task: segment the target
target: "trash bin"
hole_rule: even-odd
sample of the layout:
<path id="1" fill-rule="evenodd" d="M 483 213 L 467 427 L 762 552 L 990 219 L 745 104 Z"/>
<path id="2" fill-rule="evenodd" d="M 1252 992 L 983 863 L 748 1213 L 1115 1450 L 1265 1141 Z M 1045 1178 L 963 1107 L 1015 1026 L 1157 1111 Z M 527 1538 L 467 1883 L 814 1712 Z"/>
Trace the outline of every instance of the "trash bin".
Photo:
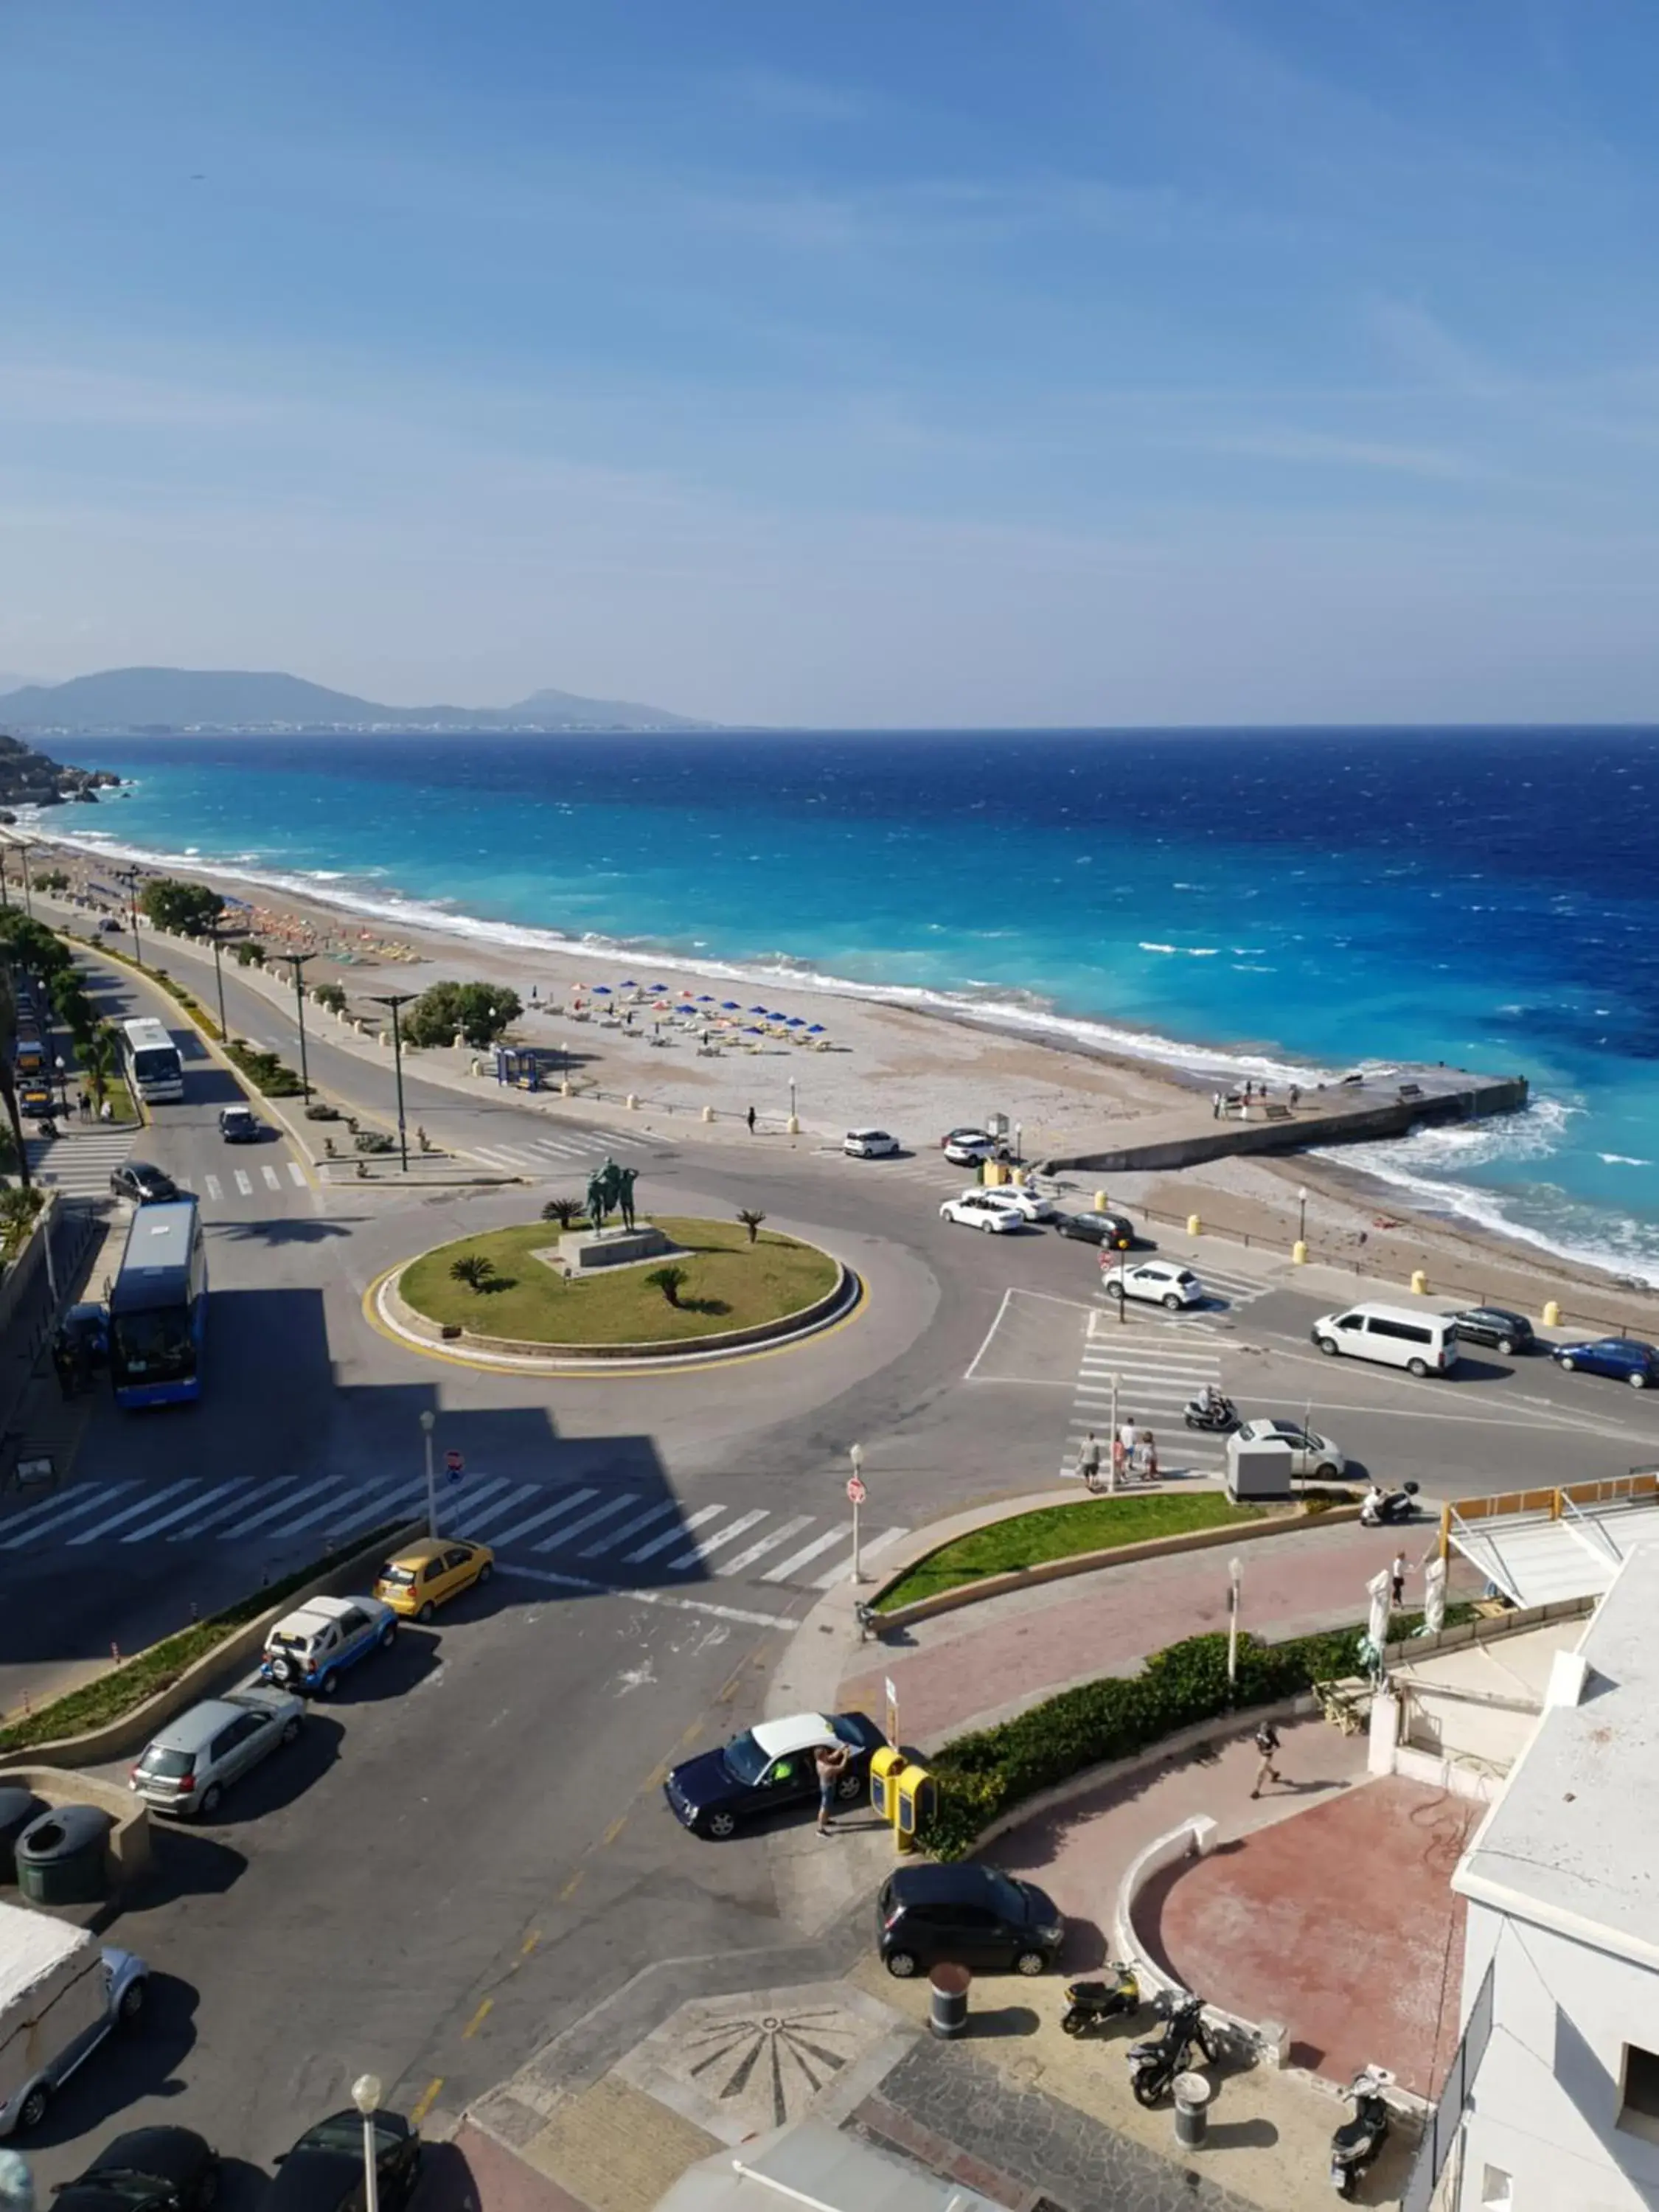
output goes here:
<path id="1" fill-rule="evenodd" d="M 112 1815 L 94 1807 L 71 1804 L 51 1808 L 33 1820 L 15 1839 L 18 1887 L 24 1899 L 43 1905 L 94 1903 L 107 1896 L 106 1854 Z"/>
<path id="2" fill-rule="evenodd" d="M 1176 2141 L 1184 2148 L 1201 2148 L 1206 2139 L 1207 2106 L 1212 2087 L 1205 2075 L 1189 2072 L 1178 2075 L 1172 2084 Z"/>
<path id="3" fill-rule="evenodd" d="M 956 1964 L 939 1964 L 930 1973 L 931 1994 L 930 2029 L 936 2039 L 954 2039 L 965 2033 L 968 2018 L 968 1999 L 972 1974 L 967 1967 Z"/>
<path id="4" fill-rule="evenodd" d="M 0 1882 L 10 1882 L 15 1880 L 15 1844 L 17 1837 L 45 1808 L 41 1801 L 25 1787 L 14 1784 L 0 1785 Z"/>

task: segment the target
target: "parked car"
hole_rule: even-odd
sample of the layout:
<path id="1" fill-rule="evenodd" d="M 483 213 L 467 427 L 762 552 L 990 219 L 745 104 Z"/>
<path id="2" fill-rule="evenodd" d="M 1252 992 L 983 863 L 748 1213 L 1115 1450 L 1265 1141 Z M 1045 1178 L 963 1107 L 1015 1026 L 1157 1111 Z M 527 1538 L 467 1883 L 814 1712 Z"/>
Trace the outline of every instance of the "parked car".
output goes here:
<path id="1" fill-rule="evenodd" d="M 1050 1966 L 1064 1940 L 1064 1918 L 1052 1899 L 1034 1885 L 977 1862 L 949 1864 L 917 1864 L 897 1869 L 883 1887 L 877 1900 L 878 1948 L 890 1974 L 908 1979 L 942 1961 L 981 1970 L 1037 1975 Z"/>
<path id="2" fill-rule="evenodd" d="M 268 1634 L 261 1670 L 262 1677 L 301 1693 L 332 1694 L 344 1672 L 376 1649 L 389 1647 L 396 1639 L 398 1619 L 390 1605 L 375 1597 L 349 1598 L 319 1595 L 283 1617 Z"/>
<path id="3" fill-rule="evenodd" d="M 221 2158 L 203 2136 L 186 2128 L 164 2125 L 137 2129 L 118 2136 L 98 2155 L 84 2173 L 73 2181 L 55 2185 L 52 2193 L 56 2212 L 208 2212 L 218 2197 L 221 2179 Z"/>
<path id="4" fill-rule="evenodd" d="M 129 1159 L 110 1175 L 110 1188 L 112 1194 L 139 1206 L 172 1201 L 180 1195 L 174 1180 L 158 1167 L 139 1161 Z"/>
<path id="5" fill-rule="evenodd" d="M 1176 1311 L 1200 1304 L 1205 1295 L 1200 1279 L 1189 1269 L 1173 1262 L 1147 1261 L 1129 1266 L 1102 1257 L 1102 1286 L 1107 1296 L 1117 1299 L 1130 1298 L 1162 1304 L 1168 1310 Z"/>
<path id="6" fill-rule="evenodd" d="M 146 1747 L 130 1771 L 130 1788 L 150 1807 L 184 1817 L 210 1817 L 218 1807 L 225 1790 L 279 1746 L 292 1744 L 301 1731 L 305 1710 L 298 1696 L 273 1689 L 247 1688 L 199 1702 L 167 1723 Z"/>
<path id="7" fill-rule="evenodd" d="M 1034 1189 L 1018 1185 L 1002 1185 L 982 1191 L 976 1186 L 963 1193 L 963 1197 L 985 1197 L 1015 1212 L 1023 1221 L 1042 1222 L 1052 1218 L 1057 1212 L 1054 1201 Z"/>
<path id="8" fill-rule="evenodd" d="M 1104 1212 L 1075 1213 L 1055 1212 L 1051 1225 L 1060 1237 L 1126 1251 L 1132 1249 L 1137 1242 L 1135 1231 L 1127 1216 Z"/>
<path id="9" fill-rule="evenodd" d="M 1455 1312 L 1447 1317 L 1455 1327 L 1459 1341 L 1492 1346 L 1504 1357 L 1534 1349 L 1535 1339 L 1533 1325 L 1525 1316 L 1498 1307 L 1482 1306 Z"/>
<path id="10" fill-rule="evenodd" d="M 997 1234 L 1021 1230 L 1025 1224 L 1022 1216 L 1012 1207 L 996 1202 L 996 1194 L 975 1189 L 944 1202 L 939 1207 L 940 1218 Z"/>
<path id="11" fill-rule="evenodd" d="M 842 1149 L 845 1155 L 855 1158 L 881 1158 L 896 1155 L 902 1151 L 898 1139 L 889 1133 L 878 1128 L 860 1128 L 848 1131 L 844 1137 Z"/>
<path id="12" fill-rule="evenodd" d="M 274 2162 L 279 2170 L 260 2207 L 260 2212 L 365 2212 L 364 2122 L 356 2109 L 337 2113 L 313 2126 Z M 379 2212 L 401 2212 L 412 2196 L 419 2178 L 422 2148 L 418 2131 L 402 2115 L 378 2109 L 372 2117 L 375 2148 L 375 2179 Z"/>
<path id="13" fill-rule="evenodd" d="M 1243 1422 L 1235 1432 L 1239 1443 L 1260 1450 L 1280 1450 L 1289 1461 L 1287 1474 L 1295 1477 L 1328 1480 L 1340 1479 L 1346 1469 L 1345 1455 L 1333 1441 L 1289 1419 L 1257 1419 Z"/>
<path id="14" fill-rule="evenodd" d="M 264 1136 L 266 1126 L 247 1104 L 240 1103 L 222 1107 L 218 1117 L 218 1127 L 222 1139 L 228 1143 L 258 1142 Z"/>
<path id="15" fill-rule="evenodd" d="M 1622 1381 L 1638 1389 L 1659 1386 L 1659 1350 L 1642 1340 L 1615 1337 L 1553 1347 L 1551 1357 L 1565 1370 L 1577 1370 Z"/>
<path id="16" fill-rule="evenodd" d="M 373 1595 L 401 1616 L 429 1621 L 438 1607 L 471 1588 L 488 1583 L 494 1574 L 494 1553 L 488 1546 L 451 1539 L 420 1541 L 407 1547 L 381 1566 Z"/>
<path id="17" fill-rule="evenodd" d="M 706 1837 L 722 1839 L 732 1834 L 739 1823 L 782 1807 L 817 1801 L 817 1785 L 814 1752 L 821 1745 L 843 1744 L 852 1755 L 836 1788 L 839 1801 L 856 1802 L 866 1786 L 870 1755 L 886 1741 L 877 1725 L 861 1712 L 823 1714 L 813 1712 L 759 1723 L 718 1749 L 702 1753 L 672 1770 L 663 1785 L 668 1805 L 683 1825 Z"/>
<path id="18" fill-rule="evenodd" d="M 125 1950 L 100 1945 L 82 1928 L 29 1906 L 0 1904 L 0 2138 L 40 2127 L 53 2097 L 118 2026 L 138 2019 L 148 1998 L 148 1969 L 141 1958 Z"/>
<path id="19" fill-rule="evenodd" d="M 998 1150 L 1000 1140 L 979 1126 L 963 1126 L 950 1130 L 940 1140 L 941 1146 L 950 1156 L 952 1147 L 972 1153 L 980 1158 L 992 1157 Z"/>

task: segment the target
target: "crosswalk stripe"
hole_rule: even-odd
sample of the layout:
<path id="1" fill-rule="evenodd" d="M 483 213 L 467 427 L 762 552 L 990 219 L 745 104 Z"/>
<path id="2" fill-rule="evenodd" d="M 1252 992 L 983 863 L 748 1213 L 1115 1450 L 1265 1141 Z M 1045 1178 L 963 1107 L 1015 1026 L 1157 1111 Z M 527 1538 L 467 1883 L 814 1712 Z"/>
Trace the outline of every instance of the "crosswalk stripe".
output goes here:
<path id="1" fill-rule="evenodd" d="M 625 1511 L 637 1502 L 636 1494 L 626 1493 L 606 1500 L 573 1522 L 538 1542 L 532 1548 L 539 1553 L 550 1551 Z"/>
<path id="2" fill-rule="evenodd" d="M 715 1551 L 720 1549 L 768 1517 L 765 1510 L 757 1510 L 739 1516 L 725 1528 L 702 1537 L 688 1552 L 667 1562 L 671 1569 L 678 1570 L 700 1565 Z"/>
<path id="3" fill-rule="evenodd" d="M 576 1510 L 599 1493 L 593 1488 L 587 1487 L 565 1492 L 550 1506 L 531 1515 L 511 1528 L 498 1532 L 492 1540 L 498 1549 L 507 1547 L 526 1534 Z"/>
<path id="4" fill-rule="evenodd" d="M 120 1540 L 124 1544 L 149 1540 L 178 1522 L 187 1518 L 209 1502 L 233 1492 L 241 1493 L 250 1486 L 252 1478 L 235 1478 L 192 1498 L 185 1504 L 123 1535 Z"/>
<path id="5" fill-rule="evenodd" d="M 8 1544 L 21 1534 L 32 1540 L 33 1534 L 47 1533 L 58 1524 L 89 1510 L 120 1492 L 128 1492 L 135 1486 L 131 1478 L 101 1486 L 94 1491 L 68 1498 L 60 1493 L 0 1522 L 0 1542 Z"/>
<path id="6" fill-rule="evenodd" d="M 465 1514 L 469 1532 L 480 1535 L 493 1522 L 506 1515 L 519 1510 L 529 1499 L 545 1495 L 544 1487 L 534 1483 L 513 1486 L 503 1495 L 497 1497 L 482 1511 L 476 1510 L 476 1504 Z"/>
<path id="7" fill-rule="evenodd" d="M 503 1508 L 511 1509 L 515 1500 L 521 1503 L 519 1494 L 521 1486 L 507 1477 L 479 1478 L 469 1475 L 463 1486 L 444 1486 L 438 1491 L 437 1502 L 441 1521 L 465 1523 L 469 1534 L 476 1524 L 487 1520 L 497 1510 Z M 459 1534 L 459 1528 L 453 1528 L 451 1533 Z"/>
<path id="8" fill-rule="evenodd" d="M 794 1571 L 804 1565 L 834 1544 L 848 1541 L 848 1532 L 843 1526 L 831 1530 L 803 1547 L 783 1562 L 769 1570 L 762 1578 L 768 1583 L 786 1581 Z"/>
<path id="9" fill-rule="evenodd" d="M 639 1531 L 672 1514 L 678 1514 L 678 1500 L 671 1499 L 655 1504 L 605 1534 L 599 1541 L 584 1548 L 579 1556 L 584 1559 L 596 1559 L 627 1542 Z"/>
<path id="10" fill-rule="evenodd" d="M 281 1182 L 275 1168 L 268 1163 L 262 1165 L 262 1174 L 268 1187 L 274 1191 L 281 1191 Z"/>
<path id="11" fill-rule="evenodd" d="M 287 1164 L 289 1175 L 291 1182 L 296 1188 L 305 1188 L 306 1179 L 303 1170 L 297 1161 L 289 1160 Z"/>
<path id="12" fill-rule="evenodd" d="M 680 1540 L 684 1534 L 705 1523 L 726 1510 L 723 1504 L 708 1505 L 682 1519 L 665 1534 L 659 1536 L 625 1555 L 623 1564 L 633 1565 L 641 1563 Z"/>
<path id="13" fill-rule="evenodd" d="M 222 1190 L 218 1176 L 209 1173 L 204 1178 L 206 1194 L 210 1200 L 216 1202 L 222 1198 Z"/>
<path id="14" fill-rule="evenodd" d="M 416 1490 L 422 1487 L 417 1478 L 408 1475 L 373 1492 L 355 1492 L 349 1488 L 330 1496 L 303 1515 L 286 1522 L 283 1534 L 289 1534 L 330 1520 L 366 1528 L 407 1498 L 412 1504 Z"/>
<path id="15" fill-rule="evenodd" d="M 860 1546 L 858 1555 L 861 1565 L 909 1533 L 907 1527 L 897 1526 L 887 1528 Z M 813 1581 L 811 1588 L 825 1590 L 850 1577 L 854 1553 L 849 1549 L 844 1559 Z"/>
<path id="16" fill-rule="evenodd" d="M 730 1577 L 740 1573 L 746 1568 L 811 1525 L 813 1516 L 796 1516 L 784 1522 L 771 1533 L 720 1565 L 716 1571 L 720 1577 Z"/>
<path id="17" fill-rule="evenodd" d="M 151 1512 L 154 1508 L 184 1490 L 194 1488 L 199 1478 L 184 1478 L 166 1486 L 149 1498 L 106 1516 L 90 1528 L 79 1531 L 67 1540 L 71 1547 L 93 1542 L 139 1516 Z"/>
<path id="18" fill-rule="evenodd" d="M 234 1170 L 234 1178 L 239 1192 L 245 1196 L 252 1196 L 253 1187 L 250 1177 L 246 1172 L 240 1170 Z"/>
<path id="19" fill-rule="evenodd" d="M 222 1501 L 187 1521 L 184 1526 L 174 1528 L 167 1534 L 166 1540 L 171 1543 L 193 1539 L 216 1522 L 227 1522 L 242 1511 L 247 1501 L 244 1496 L 240 1495 Z M 216 1533 L 218 1540 L 227 1540 L 243 1532 L 240 1528 L 233 1530 L 221 1528 Z"/>
<path id="20" fill-rule="evenodd" d="M 282 1516 L 295 1506 L 338 1487 L 340 1478 L 330 1476 L 294 1490 L 285 1489 L 284 1493 L 245 1522 L 240 1523 L 235 1532 L 238 1537 L 245 1537 Z"/>

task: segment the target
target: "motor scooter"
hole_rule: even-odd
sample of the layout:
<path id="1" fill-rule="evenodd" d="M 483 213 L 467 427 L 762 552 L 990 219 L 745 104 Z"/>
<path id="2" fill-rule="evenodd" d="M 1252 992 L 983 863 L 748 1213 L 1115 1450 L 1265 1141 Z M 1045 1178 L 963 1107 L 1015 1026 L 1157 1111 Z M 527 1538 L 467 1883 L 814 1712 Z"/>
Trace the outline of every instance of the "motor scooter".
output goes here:
<path id="1" fill-rule="evenodd" d="M 1360 2174 L 1376 2160 L 1387 2141 L 1390 2129 L 1390 2110 L 1382 2091 L 1395 2081 L 1390 2071 L 1373 2066 L 1362 2070 L 1346 2094 L 1354 2104 L 1354 2118 L 1334 2130 L 1330 2148 L 1330 2179 L 1339 2196 L 1352 2199 Z"/>
<path id="2" fill-rule="evenodd" d="M 1410 1521 L 1415 1515 L 1415 1500 L 1420 1486 L 1414 1480 L 1407 1480 L 1400 1489 L 1387 1492 L 1373 1483 L 1363 1502 L 1359 1518 L 1362 1526 L 1371 1528 Z"/>
<path id="3" fill-rule="evenodd" d="M 1167 2021 L 1160 2036 L 1130 2045 L 1127 2054 L 1133 2094 L 1142 2106 L 1155 2106 L 1169 2091 L 1177 2075 L 1188 2069 L 1192 2051 L 1195 2046 L 1207 2063 L 1213 2063 L 1217 2050 L 1203 2023 L 1204 1999 L 1185 1992 L 1159 1999 L 1159 2009 L 1164 2011 Z"/>
<path id="4" fill-rule="evenodd" d="M 1109 1961 L 1105 1979 L 1075 1982 L 1066 1986 L 1066 2008 L 1061 2018 L 1062 2030 L 1070 2036 L 1080 2036 L 1113 2017 L 1140 2012 L 1144 2006 L 1138 1978 L 1132 1966 Z"/>
<path id="5" fill-rule="evenodd" d="M 1239 1418 L 1236 1406 L 1231 1398 L 1222 1395 L 1212 1402 L 1202 1397 L 1188 1401 L 1183 1408 L 1183 1419 L 1188 1429 L 1206 1433 L 1219 1434 L 1228 1432 L 1238 1425 Z"/>

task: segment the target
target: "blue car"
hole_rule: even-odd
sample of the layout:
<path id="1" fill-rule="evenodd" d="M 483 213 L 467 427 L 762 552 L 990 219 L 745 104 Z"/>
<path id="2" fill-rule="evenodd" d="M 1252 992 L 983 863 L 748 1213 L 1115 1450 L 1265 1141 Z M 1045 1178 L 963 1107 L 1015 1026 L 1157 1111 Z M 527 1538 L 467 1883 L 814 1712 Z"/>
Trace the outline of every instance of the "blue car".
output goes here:
<path id="1" fill-rule="evenodd" d="M 1593 1341 L 1553 1347 L 1552 1357 L 1565 1370 L 1579 1370 L 1626 1382 L 1634 1389 L 1659 1388 L 1659 1350 L 1642 1340 L 1623 1338 L 1605 1338 Z"/>

